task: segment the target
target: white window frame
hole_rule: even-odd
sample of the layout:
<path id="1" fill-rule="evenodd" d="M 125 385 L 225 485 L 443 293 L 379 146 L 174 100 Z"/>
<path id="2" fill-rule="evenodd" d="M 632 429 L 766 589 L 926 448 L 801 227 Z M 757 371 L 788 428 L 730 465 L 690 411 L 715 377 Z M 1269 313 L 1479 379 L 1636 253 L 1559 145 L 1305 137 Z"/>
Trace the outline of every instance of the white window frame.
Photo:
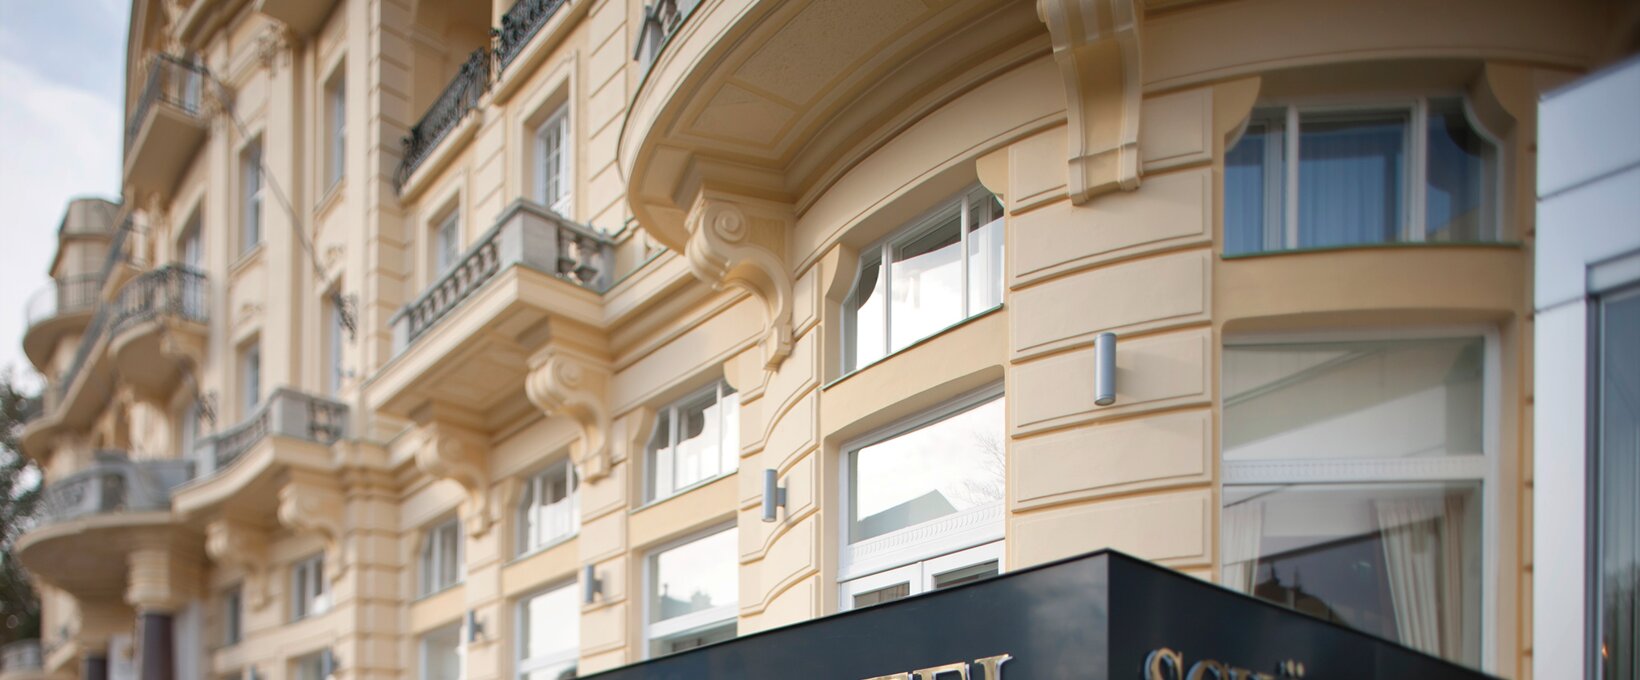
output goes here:
<path id="1" fill-rule="evenodd" d="M 429 643 L 433 635 L 446 632 L 451 629 L 455 629 L 457 642 L 455 650 L 458 662 L 457 678 L 466 678 L 466 641 L 464 640 L 465 624 L 460 621 L 434 627 L 423 631 L 417 638 L 417 654 L 419 665 L 417 676 L 422 680 L 432 680 L 429 671 L 431 667 Z"/>
<path id="2" fill-rule="evenodd" d="M 569 107 L 566 102 L 552 112 L 535 131 L 533 161 L 535 185 L 534 190 L 535 199 L 541 204 L 566 219 L 573 219 L 574 176 L 572 171 L 573 163 Z M 558 175 L 559 196 L 548 196 L 548 170 L 553 166 Z M 558 138 L 557 157 L 554 162 L 549 162 L 548 153 L 549 136 L 556 132 Z"/>
<path id="3" fill-rule="evenodd" d="M 239 358 L 241 389 L 240 402 L 242 419 L 248 417 L 261 405 L 262 379 L 261 353 L 259 337 L 249 341 L 242 345 Z"/>
<path id="4" fill-rule="evenodd" d="M 537 597 L 576 587 L 576 581 L 568 581 L 535 590 L 519 598 L 515 605 L 515 648 L 517 652 L 517 660 L 515 675 L 519 680 L 525 680 L 529 673 L 569 661 L 579 661 L 579 646 L 572 647 L 558 653 L 529 658 L 523 656 L 527 647 L 526 635 L 529 602 Z M 573 613 L 579 617 L 579 608 Z M 579 601 L 572 597 L 571 602 Z"/>
<path id="5" fill-rule="evenodd" d="M 580 514 L 578 476 L 571 461 L 566 457 L 533 474 L 524 480 L 523 500 L 519 504 L 517 517 L 518 523 L 516 556 L 521 557 L 539 552 L 561 543 L 578 534 L 580 526 Z M 569 531 L 558 535 L 530 536 L 529 514 L 544 510 L 541 501 L 545 487 L 554 475 L 564 475 L 571 518 Z M 537 526 L 546 527 L 542 521 Z"/>
<path id="6" fill-rule="evenodd" d="M 1480 659 L 1483 671 L 1494 670 L 1498 628 L 1495 623 L 1499 564 L 1499 417 L 1501 405 L 1501 348 L 1498 330 L 1492 326 L 1462 325 L 1388 331 L 1348 331 L 1283 334 L 1241 334 L 1224 337 L 1223 345 L 1226 349 L 1241 346 L 1291 345 L 1336 342 L 1404 341 L 1481 338 L 1484 346 L 1481 415 L 1482 453 L 1436 458 L 1386 459 L 1243 460 L 1225 461 L 1220 446 L 1221 487 L 1240 486 L 1469 482 L 1481 483 L 1482 511 L 1480 521 L 1481 563 Z M 1219 416 L 1224 418 L 1221 403 Z"/>
<path id="7" fill-rule="evenodd" d="M 256 137 L 242 148 L 240 156 L 241 176 L 241 196 L 240 255 L 247 254 L 263 241 L 264 212 L 263 207 L 266 181 L 263 160 L 264 151 L 261 137 Z"/>
<path id="8" fill-rule="evenodd" d="M 727 604 L 653 623 L 651 617 L 654 591 L 657 586 L 656 572 L 659 555 L 671 550 L 724 532 L 738 530 L 738 524 L 726 523 L 661 544 L 647 551 L 643 563 L 643 632 L 642 658 L 646 659 L 654 657 L 653 651 L 654 643 L 716 628 L 726 624 L 738 624 L 739 603 Z M 737 550 L 726 557 L 736 566 L 738 583 L 739 556 Z"/>
<path id="9" fill-rule="evenodd" d="M 334 188 L 345 176 L 346 148 L 346 94 L 345 61 L 334 69 L 325 89 L 326 108 L 329 119 L 329 132 L 326 156 L 326 189 Z"/>
<path id="10" fill-rule="evenodd" d="M 223 646 L 235 646 L 244 640 L 243 592 L 242 586 L 236 586 L 223 592 L 221 601 L 223 609 Z"/>
<path id="11" fill-rule="evenodd" d="M 992 561 L 997 563 L 999 575 L 1007 572 L 1004 541 L 996 541 L 853 579 L 839 584 L 839 611 L 848 611 L 854 609 L 853 598 L 857 595 L 903 583 L 909 586 L 907 598 L 933 591 L 935 578 L 955 570 Z"/>
<path id="12" fill-rule="evenodd" d="M 838 582 L 844 582 L 1000 540 L 1005 536 L 1005 501 L 964 511 L 854 543 L 850 542 L 853 485 L 851 478 L 854 457 L 861 449 L 908 433 L 996 399 L 1006 399 L 1004 384 L 998 383 L 964 395 L 869 433 L 842 446 L 842 458 L 838 467 L 843 514 L 838 533 Z"/>
<path id="13" fill-rule="evenodd" d="M 458 517 L 451 518 L 431 526 L 423 533 L 421 549 L 418 558 L 418 596 L 425 597 L 442 592 L 463 583 L 465 575 L 465 537 Z M 444 574 L 442 548 L 445 544 L 440 539 L 449 533 L 455 537 L 453 542 L 455 574 Z"/>
<path id="14" fill-rule="evenodd" d="M 668 443 L 664 450 L 672 453 L 665 453 L 652 447 L 649 442 L 645 442 L 646 477 L 645 481 L 647 502 L 652 503 L 667 499 L 708 484 L 738 471 L 740 452 L 736 450 L 725 453 L 721 449 L 729 432 L 724 423 L 720 422 L 718 428 L 720 439 L 717 443 L 720 448 L 720 456 L 726 456 L 734 464 L 715 475 L 708 476 L 685 485 L 663 490 L 659 480 L 662 473 L 672 474 L 675 480 L 676 461 L 674 456 L 678 442 L 679 414 L 681 407 L 715 391 L 720 415 L 724 412 L 721 405 L 727 398 L 739 399 L 739 393 L 723 379 L 718 379 L 709 385 L 696 390 L 670 403 L 656 412 L 656 420 L 665 417 L 669 428 Z M 736 431 L 737 444 L 739 439 Z"/>
<path id="15" fill-rule="evenodd" d="M 291 596 L 291 621 L 297 621 L 324 614 L 330 610 L 330 591 L 324 563 L 324 554 L 321 552 L 293 563 L 290 572 Z"/>
<path id="16" fill-rule="evenodd" d="M 303 670 L 305 665 L 312 664 L 317 678 L 324 680 L 330 677 L 334 669 L 328 667 L 330 660 L 324 649 L 299 656 L 291 660 L 291 668 L 290 677 L 294 680 L 304 680 Z M 245 673 L 246 678 L 254 677 L 248 668 Z"/>
<path id="17" fill-rule="evenodd" d="M 895 230 L 888 236 L 859 251 L 859 264 L 852 275 L 853 279 L 845 304 L 850 304 L 860 292 L 859 288 L 860 276 L 867 262 L 875 261 L 882 269 L 880 274 L 883 284 L 881 358 L 850 366 L 848 360 L 851 350 L 857 355 L 859 339 L 844 314 L 842 326 L 842 364 L 845 372 L 857 371 L 894 355 L 930 338 L 940 335 L 943 331 L 935 331 L 910 343 L 897 351 L 892 348 L 893 248 L 924 234 L 942 221 L 940 217 L 956 205 L 960 214 L 961 318 L 951 325 L 959 325 L 979 314 L 1001 306 L 1001 302 L 985 309 L 971 309 L 970 243 L 971 231 L 980 225 L 971 223 L 977 197 L 982 195 L 992 200 L 1001 200 L 981 184 L 975 183 L 952 196 L 939 201 L 935 206 Z M 1004 270 L 999 267 L 998 276 L 1005 278 Z"/>
<path id="18" fill-rule="evenodd" d="M 1490 219 L 1483 224 L 1477 243 L 1501 242 L 1506 181 L 1506 144 L 1486 127 L 1474 113 L 1470 97 L 1461 92 L 1421 92 L 1372 97 L 1304 97 L 1261 100 L 1225 146 L 1226 153 L 1238 144 L 1249 126 L 1261 113 L 1279 109 L 1282 114 L 1282 176 L 1277 183 L 1274 177 L 1273 150 L 1267 147 L 1264 169 L 1265 204 L 1263 250 L 1236 255 L 1248 255 L 1299 250 L 1299 179 L 1301 116 L 1317 114 L 1370 114 L 1403 112 L 1407 117 L 1407 130 L 1403 144 L 1402 193 L 1400 225 L 1395 243 L 1422 243 L 1427 241 L 1428 124 L 1431 100 L 1458 100 L 1471 129 L 1492 145 L 1494 152 L 1490 192 Z M 1274 188 L 1279 185 L 1282 189 L 1281 233 L 1277 239 L 1274 216 L 1267 208 L 1275 202 Z"/>
<path id="19" fill-rule="evenodd" d="M 441 277 L 460 263 L 462 241 L 460 211 L 458 206 L 453 207 L 434 222 L 430 238 L 432 274 L 429 283 Z"/>

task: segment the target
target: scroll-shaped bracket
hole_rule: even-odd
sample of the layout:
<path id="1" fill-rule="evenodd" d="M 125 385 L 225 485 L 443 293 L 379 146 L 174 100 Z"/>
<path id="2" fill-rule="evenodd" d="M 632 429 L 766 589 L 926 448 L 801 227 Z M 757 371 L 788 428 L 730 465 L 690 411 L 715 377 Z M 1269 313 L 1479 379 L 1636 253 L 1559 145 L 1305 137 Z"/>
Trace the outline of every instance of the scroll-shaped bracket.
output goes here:
<path id="1" fill-rule="evenodd" d="M 775 371 L 792 350 L 793 283 L 783 257 L 786 233 L 792 220 L 782 212 L 757 206 L 748 211 L 753 204 L 702 192 L 690 210 L 685 226 L 690 234 L 685 253 L 696 276 L 719 288 L 730 284 L 748 290 L 764 303 L 766 313 L 763 346 L 765 370 Z"/>
<path id="2" fill-rule="evenodd" d="M 242 521 L 233 519 L 220 519 L 206 524 L 205 539 L 206 552 L 211 560 L 220 564 L 236 566 L 244 571 L 246 601 L 254 610 L 260 610 L 271 601 L 271 588 L 267 573 L 268 557 L 267 531 Z"/>
<path id="3" fill-rule="evenodd" d="M 589 355 L 556 345 L 550 345 L 530 358 L 530 372 L 526 381 L 526 392 L 532 403 L 549 414 L 568 416 L 578 424 L 582 432 L 579 447 L 571 453 L 579 475 L 583 480 L 596 481 L 609 473 L 612 465 L 609 437 L 612 419 L 607 403 L 607 394 L 612 372 L 607 363 Z"/>
<path id="4" fill-rule="evenodd" d="M 1037 0 L 1038 17 L 1047 25 L 1066 91 L 1068 120 L 1068 190 L 1074 203 L 1083 203 L 1105 192 L 1137 189 L 1140 182 L 1138 144 L 1142 90 L 1139 32 L 1140 16 L 1135 0 Z"/>
<path id="5" fill-rule="evenodd" d="M 320 473 L 303 470 L 291 470 L 291 477 L 280 490 L 277 516 L 281 524 L 293 530 L 317 532 L 324 540 L 326 570 L 332 581 L 339 580 L 348 567 L 344 551 L 345 536 L 343 495 L 334 480 Z"/>
<path id="6" fill-rule="evenodd" d="M 426 437 L 415 456 L 417 467 L 432 477 L 456 481 L 467 494 L 460 513 L 464 520 L 468 536 L 481 536 L 487 532 L 495 519 L 488 502 L 488 476 L 485 469 L 484 458 L 488 448 L 486 438 L 471 430 L 441 419 L 436 419 L 425 427 Z"/>

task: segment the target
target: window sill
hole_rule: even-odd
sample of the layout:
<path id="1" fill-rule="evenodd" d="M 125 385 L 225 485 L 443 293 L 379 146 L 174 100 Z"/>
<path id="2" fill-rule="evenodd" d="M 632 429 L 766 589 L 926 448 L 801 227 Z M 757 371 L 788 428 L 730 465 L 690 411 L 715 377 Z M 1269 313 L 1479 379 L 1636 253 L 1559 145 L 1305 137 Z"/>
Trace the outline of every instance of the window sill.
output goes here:
<path id="1" fill-rule="evenodd" d="M 315 215 L 322 218 L 339 202 L 346 185 L 346 175 L 334 179 L 324 190 L 322 196 L 315 209 Z"/>
<path id="2" fill-rule="evenodd" d="M 542 545 L 517 554 L 502 566 L 509 566 L 522 562 L 530 558 L 554 549 L 578 538 L 579 531 L 578 529 L 547 542 Z"/>
<path id="3" fill-rule="evenodd" d="M 738 469 L 704 479 L 680 489 L 669 495 L 650 500 L 643 504 L 630 510 L 628 514 L 634 514 L 662 504 L 670 500 L 681 497 L 691 492 L 710 485 L 723 479 L 738 474 Z"/>
<path id="4" fill-rule="evenodd" d="M 241 252 L 229 268 L 229 279 L 235 279 L 254 264 L 262 259 L 262 255 L 267 248 L 266 241 L 262 240 L 250 248 Z"/>
<path id="5" fill-rule="evenodd" d="M 1463 242 L 1402 242 L 1353 244 L 1330 246 L 1284 249 L 1231 254 L 1220 252 L 1220 258 L 1224 260 L 1242 260 L 1289 255 L 1349 251 L 1415 249 L 1448 248 L 1519 249 L 1524 245 L 1517 241 L 1465 241 Z"/>
<path id="6" fill-rule="evenodd" d="M 918 340 L 907 346 L 878 358 L 871 362 L 847 372 L 833 380 L 822 385 L 820 390 L 824 391 L 850 378 L 899 355 L 924 345 L 954 330 L 970 324 L 996 313 L 1005 308 L 1005 304 L 999 304 L 980 311 Z"/>

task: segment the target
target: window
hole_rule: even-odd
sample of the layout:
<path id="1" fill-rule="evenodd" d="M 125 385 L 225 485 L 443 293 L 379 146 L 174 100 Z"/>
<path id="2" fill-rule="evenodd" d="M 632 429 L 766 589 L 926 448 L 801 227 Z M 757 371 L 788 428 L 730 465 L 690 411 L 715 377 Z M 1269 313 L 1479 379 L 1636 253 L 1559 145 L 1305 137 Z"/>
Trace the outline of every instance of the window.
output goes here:
<path id="1" fill-rule="evenodd" d="M 580 607 L 574 582 L 566 585 L 528 596 L 518 604 L 519 630 L 519 660 L 517 668 L 517 680 L 563 680 L 576 677 L 579 646 Z"/>
<path id="2" fill-rule="evenodd" d="M 328 143 L 326 153 L 326 187 L 334 186 L 345 174 L 346 113 L 345 63 L 337 67 L 326 88 L 325 96 L 326 110 L 329 126 Z"/>
<path id="3" fill-rule="evenodd" d="M 326 680 L 334 670 L 334 663 L 331 654 L 327 651 L 311 654 L 298 658 L 293 662 L 294 670 L 293 676 L 298 680 Z"/>
<path id="4" fill-rule="evenodd" d="M 307 617 L 325 613 L 330 608 L 330 598 L 325 570 L 323 554 L 307 558 L 293 565 L 291 574 L 292 620 L 299 620 Z"/>
<path id="5" fill-rule="evenodd" d="M 845 609 L 880 603 L 999 573 L 1002 568 L 1003 506 L 1006 484 L 1005 431 L 1005 403 L 1000 386 L 981 391 L 846 446 L 845 490 L 848 520 L 843 532 L 844 549 L 839 562 L 841 605 Z"/>
<path id="6" fill-rule="evenodd" d="M 650 468 L 648 496 L 651 500 L 666 498 L 696 484 L 737 470 L 739 457 L 739 398 L 726 382 L 721 381 L 661 410 L 658 415 L 647 453 Z"/>
<path id="7" fill-rule="evenodd" d="M 238 587 L 224 593 L 221 600 L 223 609 L 223 644 L 229 646 L 237 644 L 243 640 L 243 607 L 242 590 Z"/>
<path id="8" fill-rule="evenodd" d="M 881 243 L 862 251 L 860 269 L 852 291 L 844 303 L 844 372 L 856 370 L 1001 303 L 1004 241 L 1002 208 L 996 197 L 981 187 L 974 187 Z"/>
<path id="9" fill-rule="evenodd" d="M 241 153 L 241 179 L 242 183 L 241 206 L 241 237 L 240 250 L 241 254 L 247 253 L 261 242 L 263 221 L 263 173 L 261 140 L 257 139 L 250 142 Z"/>
<path id="10" fill-rule="evenodd" d="M 572 202 L 573 175 L 571 171 L 571 155 L 568 147 L 569 137 L 568 108 L 566 104 L 550 115 L 536 131 L 535 176 L 536 180 L 535 199 L 562 217 L 571 218 Z"/>
<path id="11" fill-rule="evenodd" d="M 239 363 L 240 368 L 241 398 L 240 404 L 242 417 L 248 417 L 256 408 L 260 402 L 261 386 L 261 368 L 259 342 L 254 340 L 242 347 Z"/>
<path id="12" fill-rule="evenodd" d="M 565 459 L 526 480 L 520 504 L 518 554 L 522 555 L 545 547 L 575 533 L 579 522 L 577 487 L 578 481 L 572 465 Z"/>
<path id="13" fill-rule="evenodd" d="M 1481 615 L 1482 483 L 1487 471 L 1485 404 L 1488 400 L 1487 341 L 1477 336 L 1412 340 L 1240 345 L 1226 346 L 1223 353 L 1223 437 L 1222 585 L 1471 666 L 1480 665 Z"/>
<path id="14" fill-rule="evenodd" d="M 1498 180 L 1496 143 L 1469 119 L 1461 99 L 1417 99 L 1401 104 L 1373 107 L 1274 107 L 1257 109 L 1225 159 L 1225 254 L 1399 242 L 1471 242 L 1496 240 Z"/>
<path id="15" fill-rule="evenodd" d="M 337 288 L 325 296 L 323 304 L 325 322 L 324 340 L 325 344 L 324 353 L 326 364 L 324 380 L 326 393 L 333 397 L 339 396 L 344 377 L 343 363 L 345 323 L 343 317 L 344 311 L 340 303 L 341 298 L 339 283 Z"/>
<path id="16" fill-rule="evenodd" d="M 1633 678 L 1640 674 L 1640 630 L 1635 621 L 1640 612 L 1640 519 L 1640 505 L 1633 490 L 1640 485 L 1640 289 L 1630 289 L 1598 298 L 1596 371 L 1591 382 L 1597 394 L 1595 413 L 1594 507 L 1595 613 L 1598 645 L 1598 678 Z"/>
<path id="17" fill-rule="evenodd" d="M 419 594 L 424 596 L 444 590 L 460 582 L 464 576 L 463 545 L 461 526 L 458 519 L 453 518 L 425 532 L 420 558 L 420 579 Z"/>
<path id="18" fill-rule="evenodd" d="M 421 680 L 460 680 L 463 676 L 463 651 L 460 640 L 462 627 L 460 623 L 454 623 L 434 630 L 422 636 L 419 644 L 421 664 Z"/>
<path id="19" fill-rule="evenodd" d="M 735 638 L 738 595 L 738 558 L 737 529 L 731 527 L 660 551 L 650 556 L 648 563 L 649 580 L 646 625 L 649 656 L 659 656 Z"/>
<path id="20" fill-rule="evenodd" d="M 459 209 L 452 209 L 438 224 L 434 232 L 433 253 L 434 275 L 441 275 L 455 265 L 460 251 L 460 230 Z"/>
<path id="21" fill-rule="evenodd" d="M 196 214 L 189 219 L 184 228 L 178 246 L 178 260 L 188 269 L 198 272 L 202 272 L 204 268 L 201 234 L 200 219 Z"/>

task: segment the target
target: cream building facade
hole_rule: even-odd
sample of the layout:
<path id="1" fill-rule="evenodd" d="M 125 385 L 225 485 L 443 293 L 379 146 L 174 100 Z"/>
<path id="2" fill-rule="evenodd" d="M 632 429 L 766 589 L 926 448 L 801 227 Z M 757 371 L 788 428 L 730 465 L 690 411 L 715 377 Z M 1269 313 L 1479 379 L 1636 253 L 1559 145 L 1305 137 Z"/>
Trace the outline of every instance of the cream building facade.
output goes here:
<path id="1" fill-rule="evenodd" d="M 45 639 L 9 651 L 1 678 L 554 678 L 597 670 L 1108 547 L 1512 678 L 1533 672 L 1533 275 L 1537 100 L 1543 92 L 1640 48 L 1634 5 L 1598 1 L 984 0 L 135 0 L 130 32 L 123 202 L 75 201 L 64 218 L 51 287 L 31 313 L 25 348 L 50 385 L 22 444 L 46 474 L 46 511 L 16 546 L 43 591 Z M 1096 337 L 1114 333 L 1115 400 L 1096 403 Z"/>

